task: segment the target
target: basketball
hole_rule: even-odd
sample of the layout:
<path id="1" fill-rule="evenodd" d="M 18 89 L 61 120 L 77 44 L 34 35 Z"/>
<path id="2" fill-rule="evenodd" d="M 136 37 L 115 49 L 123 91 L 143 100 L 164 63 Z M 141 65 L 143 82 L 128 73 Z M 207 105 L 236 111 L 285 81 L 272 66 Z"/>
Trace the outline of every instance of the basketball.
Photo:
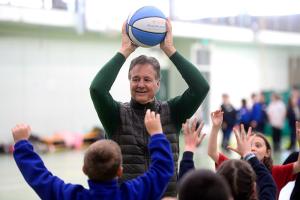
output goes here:
<path id="1" fill-rule="evenodd" d="M 135 45 L 143 47 L 151 47 L 156 45 L 160 43 L 164 40 L 166 33 L 166 18 L 162 11 L 157 8 L 153 6 L 144 6 L 132 12 L 129 16 L 127 20 L 126 29 L 128 35 L 131 40 Z"/>

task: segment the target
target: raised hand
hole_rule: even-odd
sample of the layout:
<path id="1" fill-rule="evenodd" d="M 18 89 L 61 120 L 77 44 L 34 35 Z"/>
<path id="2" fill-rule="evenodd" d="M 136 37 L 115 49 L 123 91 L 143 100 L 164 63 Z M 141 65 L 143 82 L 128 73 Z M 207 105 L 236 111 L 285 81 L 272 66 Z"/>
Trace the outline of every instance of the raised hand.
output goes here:
<path id="1" fill-rule="evenodd" d="M 216 110 L 216 111 L 211 113 L 212 126 L 211 131 L 209 136 L 208 145 L 208 155 L 213 159 L 215 163 L 218 163 L 219 157 L 217 142 L 218 134 L 223 122 L 223 112 L 220 110 Z"/>
<path id="2" fill-rule="evenodd" d="M 220 128 L 222 124 L 223 120 L 223 114 L 224 112 L 220 110 L 216 110 L 216 111 L 211 113 L 211 118 L 213 126 L 218 127 Z"/>
<path id="3" fill-rule="evenodd" d="M 203 139 L 204 138 L 206 134 L 201 133 L 204 124 L 202 121 L 197 129 L 196 130 L 196 125 L 198 120 L 195 118 L 192 123 L 191 128 L 189 125 L 189 120 L 188 118 L 184 124 L 182 124 L 185 146 L 185 151 L 189 151 L 194 152 L 198 146 L 202 143 Z"/>
<path id="4" fill-rule="evenodd" d="M 150 136 L 157 134 L 162 134 L 162 127 L 160 119 L 160 114 L 155 114 L 155 112 L 154 111 L 150 111 L 150 109 L 147 109 L 145 116 L 144 122 L 147 130 Z"/>
<path id="5" fill-rule="evenodd" d="M 31 129 L 29 125 L 25 124 L 18 124 L 13 128 L 12 129 L 12 133 L 15 143 L 16 143 L 21 140 L 28 140 L 28 139 L 30 135 Z"/>
<path id="6" fill-rule="evenodd" d="M 122 40 L 121 47 L 119 52 L 123 54 L 126 59 L 131 53 L 135 51 L 135 49 L 139 46 L 134 45 L 128 36 L 126 32 L 126 22 L 127 24 L 126 20 L 123 24 L 122 29 Z"/>
<path id="7" fill-rule="evenodd" d="M 174 48 L 173 40 L 172 27 L 170 19 L 168 18 L 166 22 L 166 26 L 167 30 L 166 36 L 163 42 L 161 42 L 160 47 L 169 58 L 174 53 L 176 52 L 175 46 Z"/>
<path id="8" fill-rule="evenodd" d="M 252 130 L 251 126 L 248 130 L 248 132 L 247 134 L 245 130 L 243 124 L 241 124 L 240 129 L 239 131 L 237 127 L 233 128 L 237 143 L 237 147 L 235 148 L 228 146 L 227 148 L 237 153 L 241 156 L 243 157 L 249 153 L 251 152 L 251 143 L 255 135 L 252 134 Z"/>

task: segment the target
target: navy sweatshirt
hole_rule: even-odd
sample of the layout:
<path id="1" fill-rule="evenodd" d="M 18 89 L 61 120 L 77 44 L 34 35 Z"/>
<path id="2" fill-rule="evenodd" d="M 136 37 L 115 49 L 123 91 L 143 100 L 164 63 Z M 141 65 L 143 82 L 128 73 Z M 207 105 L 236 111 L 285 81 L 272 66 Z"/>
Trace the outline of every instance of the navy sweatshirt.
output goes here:
<path id="1" fill-rule="evenodd" d="M 145 199 L 153 200 L 160 199 L 165 190 L 168 183 L 174 172 L 174 166 L 170 144 L 164 134 L 157 134 L 151 137 L 148 147 L 151 155 L 151 164 L 149 170 L 139 177 L 123 183 L 119 186 L 117 179 L 101 182 L 94 182 L 88 179 L 89 189 L 87 189 L 80 185 L 74 184 L 68 184 L 48 171 L 40 157 L 33 150 L 33 146 L 26 140 L 19 141 L 15 145 L 14 154 L 14 158 L 25 180 L 33 189 L 41 199 L 50 199 L 48 200 L 63 199 L 69 200 L 78 199 L 104 199 L 115 200 L 126 199 L 131 200 L 136 199 L 147 200 Z"/>

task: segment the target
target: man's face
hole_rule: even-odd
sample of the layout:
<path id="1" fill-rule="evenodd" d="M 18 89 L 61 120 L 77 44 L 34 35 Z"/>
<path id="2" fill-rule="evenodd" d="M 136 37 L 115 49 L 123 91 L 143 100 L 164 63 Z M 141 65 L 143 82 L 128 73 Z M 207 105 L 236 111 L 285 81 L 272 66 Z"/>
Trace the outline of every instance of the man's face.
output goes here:
<path id="1" fill-rule="evenodd" d="M 131 97 L 139 103 L 141 104 L 145 104 L 150 102 L 153 101 L 155 95 L 158 90 L 160 85 L 160 81 L 156 79 L 156 73 L 151 64 L 138 64 L 134 66 L 130 72 L 130 83 Z"/>

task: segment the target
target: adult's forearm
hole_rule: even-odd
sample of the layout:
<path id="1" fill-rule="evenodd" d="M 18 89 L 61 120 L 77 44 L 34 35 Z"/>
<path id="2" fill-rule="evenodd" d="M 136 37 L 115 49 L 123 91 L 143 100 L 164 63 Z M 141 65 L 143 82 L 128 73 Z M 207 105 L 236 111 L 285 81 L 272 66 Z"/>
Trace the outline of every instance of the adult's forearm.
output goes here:
<path id="1" fill-rule="evenodd" d="M 204 98 L 207 94 L 209 90 L 209 85 L 208 83 L 197 68 L 190 62 L 186 59 L 177 51 L 170 57 L 170 59 L 174 64 L 181 75 L 186 82 L 193 93 L 198 96 Z"/>
<path id="2" fill-rule="evenodd" d="M 91 90 L 95 91 L 97 93 L 108 93 L 111 88 L 121 68 L 125 61 L 125 56 L 118 52 L 114 57 L 105 64 L 97 74 L 91 84 L 90 89 Z"/>
<path id="3" fill-rule="evenodd" d="M 177 125 L 177 128 L 180 129 L 182 124 L 186 119 L 191 117 L 196 111 L 206 96 L 209 90 L 209 85 L 200 72 L 196 67 L 182 56 L 177 51 L 169 58 L 175 65 L 181 75 L 188 85 L 189 88 L 180 96 L 178 96 L 168 101 L 171 111 L 172 117 Z M 180 115 L 177 114 L 180 113 Z"/>
<path id="4" fill-rule="evenodd" d="M 217 145 L 217 141 L 218 133 L 220 129 L 219 127 L 213 126 L 211 132 L 209 136 L 208 147 L 208 155 L 213 159 L 215 163 L 217 163 L 219 154 L 218 155 Z"/>

